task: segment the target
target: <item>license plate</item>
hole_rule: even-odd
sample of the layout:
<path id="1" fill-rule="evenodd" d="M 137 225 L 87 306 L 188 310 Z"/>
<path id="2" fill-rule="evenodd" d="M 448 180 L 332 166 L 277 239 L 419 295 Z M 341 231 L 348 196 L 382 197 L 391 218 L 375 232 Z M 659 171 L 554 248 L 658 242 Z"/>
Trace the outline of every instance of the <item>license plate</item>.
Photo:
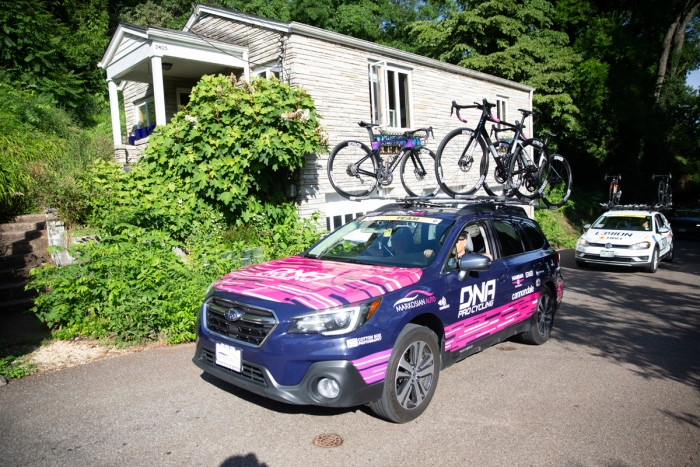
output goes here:
<path id="1" fill-rule="evenodd" d="M 216 343 L 216 364 L 230 369 L 237 372 L 241 372 L 241 350 L 234 347 L 219 343 Z"/>
<path id="2" fill-rule="evenodd" d="M 601 250 L 600 255 L 602 257 L 614 257 L 614 251 L 612 250 Z"/>
<path id="3" fill-rule="evenodd" d="M 679 232 L 686 232 L 686 229 L 684 228 L 679 228 L 679 230 L 678 228 Z"/>

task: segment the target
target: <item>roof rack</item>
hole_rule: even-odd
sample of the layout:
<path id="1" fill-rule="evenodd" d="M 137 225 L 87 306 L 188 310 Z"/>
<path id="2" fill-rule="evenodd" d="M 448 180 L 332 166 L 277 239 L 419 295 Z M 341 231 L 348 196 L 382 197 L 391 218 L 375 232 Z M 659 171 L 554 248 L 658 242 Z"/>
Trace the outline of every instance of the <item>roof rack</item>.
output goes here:
<path id="1" fill-rule="evenodd" d="M 454 198 L 446 196 L 414 197 L 415 196 L 397 197 L 379 197 L 371 199 L 391 200 L 400 203 L 414 204 L 426 206 L 447 207 L 458 207 L 463 205 L 485 203 L 508 206 L 530 206 L 536 209 L 543 209 L 556 210 L 556 207 L 540 206 L 536 200 L 529 202 L 524 202 L 515 198 L 509 198 L 502 196 L 472 195 L 461 195 Z"/>
<path id="2" fill-rule="evenodd" d="M 644 210 L 651 211 L 665 209 L 669 209 L 672 207 L 672 203 L 666 204 L 667 205 L 657 204 L 653 206 L 649 205 L 634 204 L 624 205 L 617 205 L 609 203 L 601 203 L 599 204 L 607 210 Z"/>

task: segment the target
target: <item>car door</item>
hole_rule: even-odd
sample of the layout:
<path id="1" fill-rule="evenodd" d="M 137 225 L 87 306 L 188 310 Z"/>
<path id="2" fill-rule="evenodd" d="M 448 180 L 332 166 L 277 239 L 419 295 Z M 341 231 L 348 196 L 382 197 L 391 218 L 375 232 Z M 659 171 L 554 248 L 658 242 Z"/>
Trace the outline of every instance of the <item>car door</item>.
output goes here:
<path id="1" fill-rule="evenodd" d="M 438 302 L 445 324 L 445 350 L 453 352 L 465 352 L 478 350 L 478 341 L 499 332 L 502 328 L 501 310 L 507 307 L 510 294 L 509 274 L 506 262 L 497 257 L 494 239 L 487 221 L 472 221 L 460 230 L 469 232 L 475 252 L 487 253 L 494 256 L 489 268 L 483 271 L 471 271 L 464 280 L 460 280 L 456 262 L 446 264 L 444 272 L 445 292 Z M 453 252 L 458 235 L 451 246 Z"/>
<path id="2" fill-rule="evenodd" d="M 667 233 L 662 233 L 658 230 L 663 227 L 667 227 L 665 220 L 662 215 L 658 213 L 654 215 L 654 221 L 655 225 L 654 230 L 655 235 L 654 236 L 657 241 L 659 245 L 659 255 L 662 256 L 668 252 L 670 248 L 670 235 Z"/>

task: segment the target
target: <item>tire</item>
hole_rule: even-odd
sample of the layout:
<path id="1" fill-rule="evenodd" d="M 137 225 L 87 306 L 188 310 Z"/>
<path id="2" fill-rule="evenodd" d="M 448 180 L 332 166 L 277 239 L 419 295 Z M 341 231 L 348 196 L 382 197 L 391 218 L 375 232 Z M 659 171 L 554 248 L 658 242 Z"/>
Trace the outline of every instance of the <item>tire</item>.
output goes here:
<path id="1" fill-rule="evenodd" d="M 670 249 L 666 256 L 664 257 L 663 261 L 666 262 L 670 263 L 673 261 L 674 257 L 674 246 L 672 242 L 670 245 Z"/>
<path id="2" fill-rule="evenodd" d="M 369 148 L 361 142 L 355 141 L 344 141 L 336 146 L 332 151 L 328 160 L 327 169 L 330 183 L 339 195 L 349 199 L 366 198 L 376 187 L 378 182 L 376 173 L 377 163 Z"/>
<path id="3" fill-rule="evenodd" d="M 442 140 L 438 149 L 435 161 L 435 171 L 440 188 L 451 197 L 470 195 L 476 192 L 482 185 L 484 181 L 484 176 L 488 169 L 488 153 L 483 139 L 476 136 L 473 130 L 465 128 L 459 128 L 451 132 Z M 462 157 L 469 145 L 473 150 L 470 161 L 467 161 Z"/>
<path id="4" fill-rule="evenodd" d="M 646 272 L 650 273 L 654 273 L 656 272 L 658 268 L 658 264 L 659 252 L 658 247 L 655 247 L 653 251 L 651 261 L 648 266 L 645 267 Z"/>
<path id="5" fill-rule="evenodd" d="M 536 310 L 533 314 L 531 328 L 520 335 L 521 339 L 524 343 L 538 345 L 544 344 L 550 338 L 554 315 L 556 310 L 556 303 L 549 287 L 543 286 L 537 304 Z"/>
<path id="6" fill-rule="evenodd" d="M 437 337 L 433 331 L 425 327 L 413 324 L 407 324 L 398 337 L 387 369 L 382 398 L 370 403 L 370 407 L 377 415 L 394 423 L 406 423 L 420 416 L 427 408 L 435 392 L 439 378 L 440 364 L 440 350 Z"/>
<path id="7" fill-rule="evenodd" d="M 431 197 L 436 195 L 440 190 L 435 173 L 435 162 L 436 156 L 430 149 L 422 147 L 407 151 L 402 160 L 400 168 L 400 175 L 402 184 L 408 195 L 415 197 Z"/>
<path id="8" fill-rule="evenodd" d="M 548 151 L 542 142 L 536 139 L 526 139 L 511 158 L 508 171 L 511 177 L 511 186 L 513 191 L 513 195 L 522 201 L 529 202 L 539 197 L 540 186 L 544 186 L 544 174 L 547 169 L 547 162 L 549 159 Z"/>
<path id="9" fill-rule="evenodd" d="M 548 163 L 544 169 L 543 183 L 539 191 L 546 206 L 558 208 L 564 205 L 568 200 L 571 194 L 572 186 L 572 175 L 570 166 L 567 160 L 562 156 L 558 154 L 554 154 L 548 159 Z"/>
<path id="10" fill-rule="evenodd" d="M 666 198 L 665 187 L 666 185 L 664 180 L 659 181 L 658 189 L 658 193 L 657 197 L 659 205 L 665 205 L 666 203 Z"/>
<path id="11" fill-rule="evenodd" d="M 577 260 L 576 259 L 576 263 L 577 267 L 584 269 L 588 268 L 589 266 L 589 264 L 583 261 Z"/>

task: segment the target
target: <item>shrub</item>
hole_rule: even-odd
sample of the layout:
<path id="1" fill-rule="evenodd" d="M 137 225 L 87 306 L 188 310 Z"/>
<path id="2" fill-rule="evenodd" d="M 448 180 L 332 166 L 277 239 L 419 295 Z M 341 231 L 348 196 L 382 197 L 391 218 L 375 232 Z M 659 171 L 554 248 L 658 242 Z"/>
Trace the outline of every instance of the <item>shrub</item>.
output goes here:
<path id="1" fill-rule="evenodd" d="M 192 91 L 187 108 L 175 115 L 171 122 L 151 136 L 144 160 L 148 172 L 177 188 L 221 209 L 227 218 L 239 225 L 246 224 L 262 213 L 273 222 L 286 218 L 284 189 L 288 178 L 304 164 L 304 155 L 326 149 L 327 141 L 319 122 L 312 99 L 304 90 L 296 89 L 275 79 L 254 78 L 251 85 L 234 77 L 219 76 L 204 76 Z"/>

